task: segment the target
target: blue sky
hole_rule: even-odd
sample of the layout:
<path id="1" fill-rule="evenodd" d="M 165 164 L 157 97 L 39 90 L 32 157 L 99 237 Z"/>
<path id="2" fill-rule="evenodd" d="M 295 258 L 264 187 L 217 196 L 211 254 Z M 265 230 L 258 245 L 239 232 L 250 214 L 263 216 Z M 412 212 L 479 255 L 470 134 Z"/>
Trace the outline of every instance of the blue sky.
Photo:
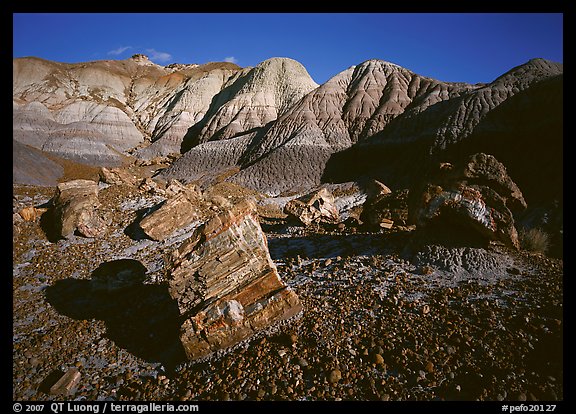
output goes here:
<path id="1" fill-rule="evenodd" d="M 13 18 L 13 57 L 35 56 L 61 62 L 79 62 L 106 59 L 125 59 L 136 53 L 145 53 L 155 62 L 162 65 L 173 63 L 201 63 L 229 60 L 243 67 L 254 66 L 270 57 L 289 57 L 302 63 L 317 83 L 323 83 L 341 71 L 370 59 L 382 59 L 407 68 L 421 75 L 444 81 L 490 82 L 511 68 L 537 57 L 563 63 L 563 13 L 557 13 L 59 13 L 14 13 Z"/>

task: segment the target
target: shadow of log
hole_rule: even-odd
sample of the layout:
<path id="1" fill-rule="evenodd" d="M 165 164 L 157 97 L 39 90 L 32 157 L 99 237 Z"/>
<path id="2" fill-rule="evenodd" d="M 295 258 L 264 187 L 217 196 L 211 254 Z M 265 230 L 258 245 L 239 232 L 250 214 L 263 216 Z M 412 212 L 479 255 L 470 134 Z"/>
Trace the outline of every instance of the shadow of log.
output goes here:
<path id="1" fill-rule="evenodd" d="M 54 369 L 56 370 L 51 371 L 47 377 L 42 381 L 38 388 L 39 391 L 43 393 L 48 394 L 50 393 L 50 389 L 64 374 L 63 370 L 58 369 Z"/>
<path id="2" fill-rule="evenodd" d="M 307 236 L 297 237 L 282 237 L 278 238 L 268 237 L 268 247 L 271 257 L 275 261 L 290 257 L 293 258 L 297 256 L 310 259 L 334 258 L 338 256 L 343 258 L 360 255 L 371 255 L 382 254 L 393 251 L 398 246 L 399 236 L 388 236 L 381 233 L 374 234 L 342 234 L 338 235 L 330 234 L 312 234 Z"/>
<path id="3" fill-rule="evenodd" d="M 462 226 L 454 225 L 447 225 L 439 219 L 425 228 L 420 228 L 413 231 L 393 231 L 365 232 L 353 234 L 310 234 L 297 237 L 275 237 L 268 235 L 268 247 L 272 260 L 281 261 L 287 258 L 318 259 L 332 259 L 337 257 L 346 258 L 358 256 L 395 255 L 407 260 L 413 260 L 414 256 L 426 246 L 436 244 L 451 248 L 469 247 L 473 248 L 484 249 L 488 247 L 488 241 Z M 282 225 L 278 224 L 276 231 Z"/>
<path id="4" fill-rule="evenodd" d="M 56 218 L 54 214 L 54 210 L 52 206 L 49 206 L 48 210 L 41 215 L 40 220 L 40 226 L 47 238 L 49 242 L 54 243 L 58 242 L 62 238 L 59 232 L 58 226 L 56 224 Z"/>
<path id="5" fill-rule="evenodd" d="M 132 277 L 132 283 L 117 279 L 126 274 L 136 275 L 145 268 L 140 262 L 130 259 L 123 259 L 104 263 L 94 271 L 92 280 L 80 280 L 71 278 L 60 280 L 45 290 L 46 299 L 58 312 L 71 318 L 81 320 L 99 319 L 105 322 L 107 329 L 106 336 L 118 346 L 138 357 L 150 362 L 160 362 L 168 369 L 172 369 L 185 360 L 185 355 L 179 339 L 179 333 L 181 322 L 177 304 L 169 295 L 167 285 L 163 284 L 150 285 L 134 282 L 138 277 Z M 107 285 L 102 283 L 102 278 L 107 278 Z"/>

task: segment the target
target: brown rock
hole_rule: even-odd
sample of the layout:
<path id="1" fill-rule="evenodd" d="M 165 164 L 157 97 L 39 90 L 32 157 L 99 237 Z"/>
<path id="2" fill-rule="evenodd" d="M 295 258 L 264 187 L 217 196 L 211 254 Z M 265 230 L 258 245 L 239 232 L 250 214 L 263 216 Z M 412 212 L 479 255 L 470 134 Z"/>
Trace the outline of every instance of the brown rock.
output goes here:
<path id="1" fill-rule="evenodd" d="M 198 228 L 172 255 L 172 268 L 169 283 L 169 294 L 176 300 L 181 314 L 190 315 L 182 325 L 180 339 L 189 359 L 194 360 L 235 344 L 280 321 L 293 317 L 303 310 L 296 294 L 282 282 L 268 251 L 266 238 L 259 225 L 255 205 L 250 201 L 243 201 L 211 219 Z"/>
<path id="2" fill-rule="evenodd" d="M 381 354 L 377 353 L 378 354 L 375 354 L 373 358 L 373 362 L 378 365 L 385 365 L 384 359 Z"/>
<path id="3" fill-rule="evenodd" d="M 136 185 L 137 179 L 134 175 L 124 169 L 120 168 L 115 168 L 109 169 L 102 166 L 99 172 L 100 181 L 108 184 L 115 185 Z"/>
<path id="4" fill-rule="evenodd" d="M 463 177 L 472 182 L 476 180 L 486 182 L 490 188 L 497 192 L 499 196 L 503 199 L 505 204 L 511 211 L 516 212 L 526 209 L 527 205 L 520 189 L 510 178 L 504 165 L 497 160 L 494 156 L 482 153 L 478 153 L 471 156 L 463 167 L 461 174 Z"/>
<path id="5" fill-rule="evenodd" d="M 339 220 L 339 213 L 337 208 L 334 204 L 334 196 L 326 188 L 322 188 L 299 198 L 289 201 L 284 208 L 285 213 L 296 218 L 302 223 L 307 226 L 314 222 L 320 222 L 337 223 Z"/>
<path id="6" fill-rule="evenodd" d="M 380 221 L 379 225 L 382 229 L 383 228 L 389 229 L 393 227 L 394 223 L 394 221 L 389 219 L 383 218 Z"/>
<path id="7" fill-rule="evenodd" d="M 19 211 L 19 215 L 26 221 L 35 221 L 39 216 L 40 215 L 37 210 L 32 206 L 28 207 L 25 207 Z"/>
<path id="8" fill-rule="evenodd" d="M 327 380 L 331 383 L 334 384 L 341 380 L 342 376 L 341 372 L 339 369 L 335 369 L 329 372 Z"/>

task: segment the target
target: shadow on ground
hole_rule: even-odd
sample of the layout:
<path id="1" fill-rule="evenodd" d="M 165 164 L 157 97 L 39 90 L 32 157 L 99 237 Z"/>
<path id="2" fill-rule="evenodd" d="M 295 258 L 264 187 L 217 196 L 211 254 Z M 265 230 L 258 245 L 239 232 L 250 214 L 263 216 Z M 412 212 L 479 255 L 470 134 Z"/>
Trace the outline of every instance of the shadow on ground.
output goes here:
<path id="1" fill-rule="evenodd" d="M 442 223 L 434 223 L 425 228 L 412 231 L 382 231 L 372 232 L 366 231 L 348 234 L 331 234 L 311 233 L 306 235 L 285 237 L 286 233 L 281 226 L 268 226 L 268 230 L 273 230 L 273 233 L 267 234 L 268 248 L 272 259 L 278 261 L 288 258 L 317 259 L 335 258 L 339 256 L 343 258 L 362 256 L 387 255 L 397 255 L 405 260 L 413 261 L 418 252 L 422 251 L 427 245 L 441 245 L 448 249 L 465 247 L 480 249 L 487 249 L 489 240 L 461 226 L 453 225 L 448 226 Z"/>
<path id="2" fill-rule="evenodd" d="M 280 260 L 284 258 L 300 256 L 302 258 L 315 259 L 356 256 L 357 255 L 365 255 L 382 254 L 386 247 L 386 243 L 385 238 L 381 235 L 328 235 L 317 234 L 313 235 L 298 237 L 268 237 L 268 247 L 272 260 Z"/>
<path id="3" fill-rule="evenodd" d="M 58 281 L 45 290 L 46 299 L 58 312 L 71 318 L 81 320 L 99 319 L 105 322 L 107 330 L 107 337 L 120 347 L 125 349 L 132 354 L 149 362 L 160 362 L 169 370 L 184 361 L 185 355 L 179 339 L 180 317 L 177 304 L 170 296 L 167 285 L 163 284 L 156 285 L 142 284 L 138 277 L 141 270 L 146 268 L 138 261 L 127 258 L 103 263 L 93 272 L 91 280 L 81 280 L 69 278 Z"/>
<path id="4" fill-rule="evenodd" d="M 136 211 L 136 217 L 134 221 L 124 229 L 124 234 L 136 241 L 146 239 L 151 239 L 148 236 L 140 226 L 140 223 L 144 217 L 148 215 L 161 208 L 165 204 L 165 200 L 153 206 L 140 209 Z"/>

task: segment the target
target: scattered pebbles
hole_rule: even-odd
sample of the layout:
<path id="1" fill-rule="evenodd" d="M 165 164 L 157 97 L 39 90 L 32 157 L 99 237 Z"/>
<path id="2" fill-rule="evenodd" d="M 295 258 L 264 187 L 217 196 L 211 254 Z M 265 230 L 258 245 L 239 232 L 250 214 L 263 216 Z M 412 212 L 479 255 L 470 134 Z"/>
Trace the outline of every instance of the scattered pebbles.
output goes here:
<path id="1" fill-rule="evenodd" d="M 355 234 L 350 237 L 337 233 L 309 233 L 301 229 L 280 228 L 267 233 L 272 256 L 284 281 L 297 292 L 305 308 L 303 316 L 267 335 L 242 344 L 222 354 L 196 363 L 186 362 L 178 345 L 178 323 L 164 283 L 164 264 L 175 244 L 133 240 L 123 231 L 135 220 L 139 210 L 155 204 L 134 189 L 112 186 L 100 190 L 101 200 L 116 227 L 105 239 L 74 239 L 49 242 L 37 222 L 17 221 L 13 239 L 13 400 L 54 400 L 49 391 L 55 380 L 55 373 L 75 372 L 71 395 L 58 395 L 58 399 L 167 400 L 507 400 L 563 400 L 563 261 L 535 254 L 490 250 L 490 266 L 479 266 L 479 273 L 470 268 L 450 280 L 448 267 L 439 266 L 441 249 L 429 248 L 430 262 L 423 251 L 414 262 L 400 254 L 408 236 L 394 233 Z M 120 294 L 91 295 L 90 282 L 92 272 L 104 262 L 122 259 L 138 260 L 146 270 L 144 283 Z M 34 195 L 29 188 L 18 200 L 46 200 L 46 191 Z M 502 257 L 502 268 L 519 270 L 482 274 L 498 267 L 498 257 Z M 467 250 L 467 254 L 479 264 L 480 256 Z"/>

